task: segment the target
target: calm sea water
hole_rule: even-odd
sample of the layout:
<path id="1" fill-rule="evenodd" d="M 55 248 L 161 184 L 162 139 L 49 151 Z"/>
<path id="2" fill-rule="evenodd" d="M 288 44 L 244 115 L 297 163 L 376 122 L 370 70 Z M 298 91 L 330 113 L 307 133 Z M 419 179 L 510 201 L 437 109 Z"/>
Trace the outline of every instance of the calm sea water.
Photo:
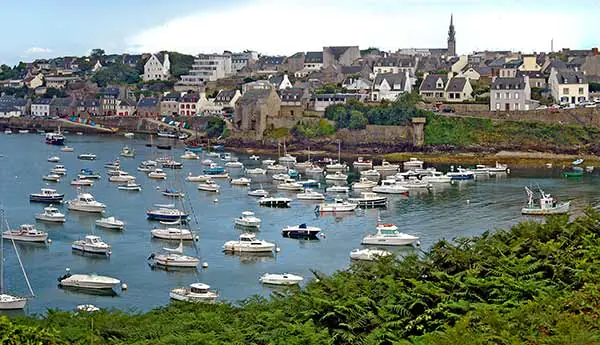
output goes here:
<path id="1" fill-rule="evenodd" d="M 561 178 L 559 171 L 546 169 L 530 170 L 511 169 L 511 175 L 437 187 L 430 192 L 416 193 L 407 196 L 389 196 L 389 207 L 380 211 L 370 209 L 342 216 L 317 216 L 314 212 L 315 203 L 294 200 L 290 209 L 259 208 L 255 198 L 247 196 L 247 187 L 232 187 L 227 180 L 217 180 L 222 187 L 219 195 L 197 190 L 195 184 L 182 181 L 188 173 L 200 174 L 203 168 L 199 161 L 185 161 L 183 170 L 167 171 L 170 177 L 164 182 L 149 179 L 135 169 L 140 161 L 170 154 L 179 159 L 183 148 L 167 151 L 153 150 L 145 146 L 146 140 L 93 136 L 68 135 L 68 145 L 76 148 L 74 153 L 62 153 L 59 147 L 43 144 L 43 136 L 34 134 L 0 135 L 0 201 L 6 212 L 11 228 L 26 223 L 36 224 L 37 228 L 48 232 L 53 243 L 46 245 L 22 244 L 16 245 L 36 295 L 29 301 L 26 312 L 39 314 L 49 308 L 73 309 L 77 305 L 90 303 L 100 307 L 143 311 L 168 303 L 169 289 L 201 281 L 220 291 L 222 300 L 236 301 L 254 294 L 268 296 L 272 290 L 259 284 L 258 279 L 263 273 L 295 273 L 311 279 L 311 269 L 330 274 L 350 266 L 349 251 L 360 246 L 362 237 L 373 230 L 378 216 L 387 222 L 396 223 L 402 231 L 420 236 L 422 248 L 426 249 L 438 240 L 479 234 L 489 229 L 507 228 L 525 218 L 519 214 L 526 197 L 523 186 L 539 186 L 562 199 L 573 199 L 574 209 L 580 209 L 589 204 L 596 205 L 600 200 L 600 179 L 593 174 L 574 181 Z M 146 257 L 164 247 L 176 247 L 177 243 L 150 239 L 150 230 L 157 224 L 146 220 L 145 210 L 154 204 L 171 202 L 157 188 L 174 187 L 183 189 L 197 218 L 191 224 L 201 238 L 195 245 L 188 243 L 185 247 L 186 254 L 197 255 L 210 267 L 196 271 L 167 271 L 149 268 Z M 78 190 L 68 184 L 81 168 L 89 168 L 102 173 L 104 177 L 88 190 L 100 201 L 107 205 L 106 215 L 113 215 L 127 223 L 123 232 L 95 228 L 94 222 L 99 216 L 69 212 L 64 205 L 59 206 L 68 219 L 64 225 L 50 225 L 34 221 L 34 215 L 42 211 L 44 205 L 28 202 L 28 194 L 48 186 L 66 194 L 66 201 L 75 198 Z M 223 254 L 222 249 L 223 242 L 238 238 L 240 231 L 233 227 L 233 220 L 245 210 L 254 211 L 264 222 L 257 237 L 274 242 L 282 249 L 277 255 L 264 257 Z M 115 277 L 128 284 L 129 289 L 114 296 L 96 296 L 57 288 L 57 278 L 68 267 L 74 273 L 95 273 Z M 108 182 L 103 164 L 116 159 L 124 144 L 138 151 L 135 159 L 121 158 L 122 169 L 136 176 L 144 189 L 138 193 L 117 190 L 117 184 Z M 99 235 L 113 247 L 111 258 L 78 255 L 71 252 L 71 242 L 91 233 Z M 5 284 L 11 293 L 25 295 L 29 294 L 12 246 L 9 241 L 5 246 Z M 326 237 L 317 241 L 303 241 L 281 238 L 281 227 L 305 223 L 322 228 Z M 68 170 L 68 176 L 55 185 L 40 180 L 55 165 L 46 161 L 52 155 L 58 155 Z M 276 194 L 294 198 L 294 192 L 277 192 L 269 176 L 253 177 L 252 188 L 262 187 Z M 89 152 L 97 155 L 97 161 L 80 161 L 76 155 Z M 251 161 L 244 155 L 237 156 L 248 167 L 259 166 L 260 162 Z M 400 254 L 411 253 L 412 248 L 394 249 Z M 242 172 L 230 169 L 235 177 Z"/>

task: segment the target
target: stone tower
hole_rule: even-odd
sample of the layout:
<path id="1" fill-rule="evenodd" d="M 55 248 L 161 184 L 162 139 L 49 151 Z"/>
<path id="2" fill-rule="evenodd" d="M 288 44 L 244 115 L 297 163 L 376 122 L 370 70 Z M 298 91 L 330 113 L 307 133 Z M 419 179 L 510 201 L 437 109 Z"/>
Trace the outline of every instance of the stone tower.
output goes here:
<path id="1" fill-rule="evenodd" d="M 450 25 L 449 27 L 447 45 L 447 55 L 450 56 L 456 56 L 456 44 L 455 31 L 453 23 L 453 15 L 451 15 Z"/>

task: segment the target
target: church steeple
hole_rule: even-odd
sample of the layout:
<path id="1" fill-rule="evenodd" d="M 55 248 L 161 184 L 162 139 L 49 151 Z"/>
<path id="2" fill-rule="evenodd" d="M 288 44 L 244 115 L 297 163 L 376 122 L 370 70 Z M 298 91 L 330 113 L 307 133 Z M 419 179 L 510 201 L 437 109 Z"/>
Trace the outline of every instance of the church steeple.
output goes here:
<path id="1" fill-rule="evenodd" d="M 447 49 L 447 55 L 450 56 L 456 56 L 456 46 L 455 29 L 453 23 L 453 14 L 451 14 L 450 24 L 448 33 L 448 37 L 447 44 L 448 42 Z"/>

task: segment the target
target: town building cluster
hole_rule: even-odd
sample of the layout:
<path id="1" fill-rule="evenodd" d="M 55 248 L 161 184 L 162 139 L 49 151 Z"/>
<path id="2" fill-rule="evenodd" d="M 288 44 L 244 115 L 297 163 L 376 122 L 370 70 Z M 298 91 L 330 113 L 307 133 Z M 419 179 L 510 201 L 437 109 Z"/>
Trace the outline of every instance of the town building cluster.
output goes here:
<path id="1" fill-rule="evenodd" d="M 393 102 L 406 93 L 418 93 L 427 108 L 434 110 L 451 109 L 454 104 L 485 104 L 491 112 L 531 111 L 553 106 L 567 108 L 596 106 L 600 98 L 590 90 L 590 84 L 600 85 L 600 55 L 597 48 L 586 50 L 564 49 L 558 52 L 526 53 L 507 51 L 481 51 L 458 56 L 455 24 L 451 17 L 445 48 L 403 48 L 391 53 L 372 48 L 362 50 L 357 46 L 328 46 L 316 51 L 299 52 L 290 56 L 267 56 L 251 51 L 196 55 L 184 73 L 174 73 L 178 62 L 167 52 L 136 55 L 92 55 L 83 58 L 64 57 L 23 64 L 19 75 L 0 80 L 0 117 L 33 116 L 37 117 L 126 116 L 149 117 L 182 116 L 221 116 L 231 121 L 234 128 L 254 133 L 258 139 L 268 127 L 292 126 L 306 116 L 316 117 L 329 106 L 355 100 L 367 103 Z M 139 75 L 135 81 L 100 86 L 96 76 L 113 64 L 137 68 Z M 26 89 L 24 96 L 10 90 Z"/>

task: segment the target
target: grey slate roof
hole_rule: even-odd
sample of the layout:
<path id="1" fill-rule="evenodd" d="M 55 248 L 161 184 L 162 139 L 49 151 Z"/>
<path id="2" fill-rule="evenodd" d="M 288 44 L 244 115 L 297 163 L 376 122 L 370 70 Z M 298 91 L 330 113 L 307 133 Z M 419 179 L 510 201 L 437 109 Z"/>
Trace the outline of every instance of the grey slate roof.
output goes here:
<path id="1" fill-rule="evenodd" d="M 135 65 L 141 60 L 142 56 L 143 55 L 128 55 L 130 54 L 123 56 L 123 63 L 126 64 L 131 65 Z"/>
<path id="2" fill-rule="evenodd" d="M 123 99 L 119 104 L 119 106 L 121 106 L 126 107 L 124 106 L 134 107 L 136 104 L 134 102 L 127 99 Z"/>
<path id="3" fill-rule="evenodd" d="M 463 77 L 454 77 L 448 82 L 447 86 L 446 91 L 451 92 L 462 92 L 467 82 L 467 79 Z"/>
<path id="4" fill-rule="evenodd" d="M 151 108 L 157 106 L 158 102 L 158 99 L 153 97 L 144 97 L 139 100 L 137 106 L 141 108 L 145 107 L 147 108 Z"/>
<path id="5" fill-rule="evenodd" d="M 220 90 L 220 92 L 216 95 L 215 100 L 219 102 L 229 102 L 232 100 L 236 93 L 236 90 Z"/>
<path id="6" fill-rule="evenodd" d="M 164 96 L 162 100 L 165 101 L 179 101 L 180 99 L 180 95 L 177 93 L 170 93 L 165 96 Z"/>
<path id="7" fill-rule="evenodd" d="M 325 49 L 329 50 L 336 60 L 337 60 L 349 49 L 353 47 L 349 46 L 334 46 L 332 47 L 326 47 Z"/>
<path id="8" fill-rule="evenodd" d="M 284 61 L 286 57 L 284 56 L 264 56 L 260 58 L 260 63 L 263 65 L 281 65 Z"/>
<path id="9" fill-rule="evenodd" d="M 22 107 L 26 105 L 27 104 L 27 100 L 23 98 L 17 98 L 13 95 L 4 95 L 0 96 L 0 105 L 12 106 L 17 107 Z"/>
<path id="10" fill-rule="evenodd" d="M 51 101 L 51 106 L 56 107 L 70 107 L 73 103 L 73 99 L 69 98 L 53 98 Z"/>
<path id="11" fill-rule="evenodd" d="M 518 68 L 521 64 L 522 66 L 522 60 L 511 60 L 513 61 L 509 61 L 505 63 L 504 63 L 503 67 L 506 68 Z"/>
<path id="12" fill-rule="evenodd" d="M 347 75 L 355 74 L 359 74 L 363 69 L 363 67 L 361 66 L 341 66 L 341 73 Z"/>
<path id="13" fill-rule="evenodd" d="M 31 104 L 40 105 L 47 105 L 51 104 L 52 99 L 50 98 L 40 98 L 39 100 L 31 102 L 33 103 Z"/>
<path id="14" fill-rule="evenodd" d="M 268 81 L 272 84 L 276 86 L 278 86 L 282 83 L 284 76 L 282 75 L 276 75 L 278 76 L 274 76 L 268 79 Z"/>
<path id="15" fill-rule="evenodd" d="M 199 95 L 195 93 L 188 93 L 186 94 L 180 98 L 180 102 L 187 103 L 194 103 L 198 101 L 199 97 Z"/>
<path id="16" fill-rule="evenodd" d="M 557 77 L 559 84 L 582 84 L 587 83 L 587 80 L 582 72 L 578 72 L 571 70 L 557 70 Z"/>
<path id="17" fill-rule="evenodd" d="M 487 62 L 487 66 L 490 67 L 503 67 L 505 63 L 505 59 L 503 58 L 500 58 Z"/>
<path id="18" fill-rule="evenodd" d="M 405 73 L 379 73 L 376 77 L 373 86 L 376 87 L 380 86 L 383 81 L 385 79 L 392 89 L 397 89 L 393 86 L 396 85 L 400 85 L 400 89 L 404 90 L 404 86 L 406 82 Z"/>
<path id="19" fill-rule="evenodd" d="M 117 97 L 119 96 L 120 92 L 119 88 L 115 87 L 107 87 L 102 91 L 103 95 Z"/>
<path id="20" fill-rule="evenodd" d="M 16 111 L 20 110 L 14 106 L 6 104 L 0 104 L 0 113 L 6 113 Z"/>
<path id="21" fill-rule="evenodd" d="M 239 104 L 247 104 L 252 103 L 266 99 L 270 94 L 271 93 L 271 89 L 251 89 L 247 91 L 244 94 L 238 101 Z"/>
<path id="22" fill-rule="evenodd" d="M 86 100 L 81 100 L 77 102 L 77 106 L 80 107 L 99 107 L 99 101 L 95 99 L 84 99 Z"/>
<path id="23" fill-rule="evenodd" d="M 479 67 L 473 68 L 481 75 L 491 75 L 492 73 L 492 68 L 487 66 L 481 66 L 483 67 Z"/>
<path id="24" fill-rule="evenodd" d="M 508 89 L 519 90 L 523 90 L 525 87 L 525 82 L 523 77 L 516 77 L 514 78 L 496 78 L 492 83 L 491 90 L 504 90 Z"/>
<path id="25" fill-rule="evenodd" d="M 299 101 L 303 98 L 305 91 L 303 88 L 286 88 L 288 89 L 281 90 L 279 95 L 280 95 L 281 100 L 284 102 L 288 102 Z"/>
<path id="26" fill-rule="evenodd" d="M 321 51 L 317 51 L 319 52 L 307 52 L 305 55 L 305 63 L 323 63 L 323 52 Z"/>
<path id="27" fill-rule="evenodd" d="M 448 80 L 448 76 L 446 75 L 433 74 L 429 74 L 424 79 L 419 89 L 421 91 L 442 91 L 444 90 Z M 441 78 L 443 82 L 443 87 L 441 88 L 436 88 L 436 84 L 439 78 Z"/>

